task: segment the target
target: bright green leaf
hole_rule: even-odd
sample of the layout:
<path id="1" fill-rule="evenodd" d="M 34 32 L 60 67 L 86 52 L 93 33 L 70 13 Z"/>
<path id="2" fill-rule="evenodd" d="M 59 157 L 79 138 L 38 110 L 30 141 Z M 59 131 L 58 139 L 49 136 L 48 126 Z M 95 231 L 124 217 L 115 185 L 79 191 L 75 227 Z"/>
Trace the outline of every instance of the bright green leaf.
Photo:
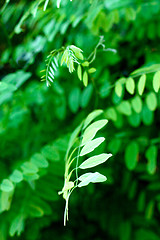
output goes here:
<path id="1" fill-rule="evenodd" d="M 129 93 L 133 95 L 135 90 L 135 83 L 133 78 L 129 77 L 128 79 L 127 77 L 126 84 L 126 89 Z"/>
<path id="2" fill-rule="evenodd" d="M 160 88 L 160 71 L 159 71 L 155 73 L 153 79 L 153 88 L 155 92 L 158 92 Z"/>
<path id="3" fill-rule="evenodd" d="M 18 183 L 22 181 L 23 179 L 23 174 L 18 170 L 14 170 L 14 172 L 9 176 L 11 177 L 9 177 L 12 182 Z"/>
<path id="4" fill-rule="evenodd" d="M 142 100 L 141 99 L 138 95 L 136 96 L 131 100 L 131 104 L 133 108 L 136 113 L 140 113 L 142 110 Z"/>
<path id="5" fill-rule="evenodd" d="M 86 71 L 83 73 L 83 83 L 85 87 L 88 85 L 88 75 Z"/>
<path id="6" fill-rule="evenodd" d="M 138 85 L 138 91 L 139 95 L 142 95 L 143 94 L 146 82 L 146 75 L 144 74 L 139 78 Z"/>
<path id="7" fill-rule="evenodd" d="M 104 110 L 98 109 L 96 110 L 95 110 L 88 115 L 84 122 L 83 129 L 84 129 L 97 117 L 104 112 L 102 111 Z"/>
<path id="8" fill-rule="evenodd" d="M 108 154 L 104 153 L 103 154 L 97 155 L 89 158 L 82 163 L 79 167 L 81 169 L 85 169 L 93 167 L 103 163 L 107 160 L 112 156 L 112 154 Z"/>
<path id="9" fill-rule="evenodd" d="M 79 64 L 77 68 L 77 73 L 78 77 L 80 80 L 81 82 L 82 78 L 82 68 L 80 64 Z"/>
<path id="10" fill-rule="evenodd" d="M 122 93 L 122 84 L 118 81 L 115 86 L 115 92 L 117 95 L 117 96 L 121 97 Z"/>
<path id="11" fill-rule="evenodd" d="M 96 70 L 96 68 L 91 68 L 88 70 L 88 74 L 89 72 L 90 74 L 95 72 Z"/>
<path id="12" fill-rule="evenodd" d="M 132 114 L 131 105 L 129 102 L 130 101 L 123 101 L 117 106 L 117 110 L 121 113 L 125 115 L 130 116 Z"/>
<path id="13" fill-rule="evenodd" d="M 104 119 L 100 120 L 99 120 L 91 124 L 90 126 L 86 128 L 83 135 L 82 142 L 81 146 L 85 144 L 89 141 L 93 139 L 97 132 L 102 128 L 108 123 L 108 120 Z"/>
<path id="14" fill-rule="evenodd" d="M 146 99 L 146 103 L 150 111 L 155 111 L 155 110 L 157 107 L 157 98 L 155 93 L 154 92 L 150 92 L 147 96 Z"/>
<path id="15" fill-rule="evenodd" d="M 80 153 L 80 156 L 83 156 L 91 152 L 96 148 L 103 142 L 104 142 L 105 138 L 104 137 L 100 137 L 98 138 L 97 138 L 91 141 L 87 142 L 87 143 L 82 149 Z"/>
<path id="16" fill-rule="evenodd" d="M 78 185 L 78 187 L 81 187 L 86 186 L 90 183 L 94 183 L 103 182 L 107 180 L 106 176 L 103 175 L 97 172 L 93 173 L 87 173 L 80 176 L 79 179 L 81 181 Z"/>
<path id="17" fill-rule="evenodd" d="M 13 183 L 9 180 L 8 179 L 4 179 L 1 184 L 1 189 L 2 191 L 7 192 L 13 191 L 14 187 Z"/>

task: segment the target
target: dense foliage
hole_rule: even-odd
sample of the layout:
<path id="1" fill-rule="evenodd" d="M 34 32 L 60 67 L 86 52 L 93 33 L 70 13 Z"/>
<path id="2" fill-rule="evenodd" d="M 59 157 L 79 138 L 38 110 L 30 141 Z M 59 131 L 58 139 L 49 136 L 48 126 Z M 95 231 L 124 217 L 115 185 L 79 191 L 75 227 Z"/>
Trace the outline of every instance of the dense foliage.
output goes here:
<path id="1" fill-rule="evenodd" d="M 0 12 L 0 172 L 0 240 L 16 239 L 31 240 L 60 239 L 65 240 L 78 239 L 141 240 L 159 240 L 160 236 L 159 222 L 160 218 L 160 183 L 158 155 L 160 146 L 159 126 L 160 122 L 160 44 L 160 5 L 159 0 L 89 0 L 74 1 L 65 0 L 7 1 L 1 1 Z M 61 192 L 66 201 L 65 222 L 68 215 L 68 200 L 69 196 L 69 220 L 66 227 L 63 226 L 64 202 Z M 87 169 L 94 166 L 94 173 Z M 79 187 L 70 195 L 75 187 Z M 88 185 L 85 189 L 80 187 Z"/>

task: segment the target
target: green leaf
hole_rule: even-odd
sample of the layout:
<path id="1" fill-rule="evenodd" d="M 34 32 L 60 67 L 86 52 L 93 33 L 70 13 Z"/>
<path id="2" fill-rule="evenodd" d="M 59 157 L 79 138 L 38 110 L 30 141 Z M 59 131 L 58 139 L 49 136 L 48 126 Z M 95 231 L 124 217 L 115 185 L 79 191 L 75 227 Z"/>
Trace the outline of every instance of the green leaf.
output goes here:
<path id="1" fill-rule="evenodd" d="M 86 61 L 82 63 L 83 68 L 84 67 L 88 67 L 89 65 L 89 63 L 90 62 Z"/>
<path id="2" fill-rule="evenodd" d="M 58 152 L 57 148 L 54 148 L 56 147 L 49 145 L 45 145 L 47 146 L 43 147 L 42 151 L 41 151 L 43 156 L 49 160 L 52 161 L 58 161 L 60 158 L 59 152 Z"/>
<path id="3" fill-rule="evenodd" d="M 112 107 L 111 107 L 107 109 L 104 114 L 106 115 L 104 116 L 108 119 L 112 119 L 110 120 L 116 121 L 117 119 L 117 114 L 116 110 Z"/>
<path id="4" fill-rule="evenodd" d="M 135 77 L 139 76 L 143 74 L 146 74 L 158 71 L 160 70 L 160 64 L 154 64 L 148 67 L 145 67 L 138 69 L 131 73 L 131 75 Z"/>
<path id="5" fill-rule="evenodd" d="M 96 68 L 90 68 L 88 71 L 88 73 L 92 74 L 92 73 L 96 72 Z"/>
<path id="6" fill-rule="evenodd" d="M 18 215 L 18 217 L 17 215 L 11 223 L 11 225 L 9 231 L 10 236 L 11 236 L 13 237 L 17 231 L 17 235 L 20 236 L 21 233 L 24 229 L 24 217 L 22 215 Z"/>
<path id="7" fill-rule="evenodd" d="M 77 73 L 78 77 L 80 80 L 81 82 L 82 78 L 82 68 L 80 64 L 79 64 L 77 68 Z"/>
<path id="8" fill-rule="evenodd" d="M 129 102 L 130 101 L 123 101 L 117 106 L 117 110 L 121 113 L 125 115 L 130 116 L 132 114 L 131 105 Z"/>
<path id="9" fill-rule="evenodd" d="M 63 194 L 74 187 L 74 182 L 70 181 L 66 182 L 65 183 L 65 184 L 61 192 L 60 190 L 58 193 L 59 195 L 62 194 Z M 64 194 L 64 196 L 65 196 L 65 195 Z"/>
<path id="10" fill-rule="evenodd" d="M 140 113 L 142 110 L 142 100 L 141 99 L 138 95 L 136 96 L 131 100 L 131 104 L 133 108 L 136 113 Z"/>
<path id="11" fill-rule="evenodd" d="M 157 98 L 155 93 L 154 92 L 150 92 L 147 96 L 146 99 L 146 103 L 148 107 L 149 110 L 154 111 L 155 111 L 155 110 L 157 107 Z"/>
<path id="12" fill-rule="evenodd" d="M 68 155 L 69 152 L 71 148 L 75 142 L 79 134 L 82 127 L 82 124 L 80 124 L 73 132 L 70 137 L 70 138 L 68 146 L 67 153 L 66 155 Z"/>
<path id="13" fill-rule="evenodd" d="M 84 88 L 82 93 L 81 96 L 80 102 L 80 106 L 83 108 L 87 107 L 91 98 L 93 91 L 93 87 L 90 83 L 86 88 Z"/>
<path id="14" fill-rule="evenodd" d="M 88 127 L 85 130 L 83 134 L 82 142 L 81 146 L 85 144 L 89 141 L 93 139 L 97 132 L 102 128 L 108 123 L 108 120 L 104 119 L 100 120 L 99 120 L 93 123 Z"/>
<path id="15" fill-rule="evenodd" d="M 85 120 L 83 125 L 83 129 L 84 129 L 97 117 L 104 112 L 102 111 L 104 110 L 98 109 L 96 110 L 95 110 L 89 114 Z"/>
<path id="16" fill-rule="evenodd" d="M 25 174 L 34 174 L 38 172 L 38 169 L 36 165 L 31 162 L 27 161 L 29 162 L 24 162 L 21 166 L 21 168 Z"/>
<path id="17" fill-rule="evenodd" d="M 135 90 L 135 83 L 133 79 L 134 78 L 129 77 L 128 79 L 127 77 L 126 84 L 126 89 L 129 93 L 133 95 Z"/>
<path id="18" fill-rule="evenodd" d="M 143 94 L 146 82 L 146 75 L 144 74 L 139 78 L 138 85 L 138 91 L 139 95 L 142 95 Z"/>
<path id="19" fill-rule="evenodd" d="M 7 192 L 13 191 L 14 187 L 13 183 L 9 180 L 8 179 L 4 179 L 1 184 L 1 189 L 2 191 Z"/>
<path id="20" fill-rule="evenodd" d="M 125 159 L 126 165 L 129 170 L 134 170 L 137 164 L 138 158 L 139 149 L 138 144 L 134 141 L 132 141 L 132 142 L 128 144 L 126 149 L 125 152 Z"/>
<path id="21" fill-rule="evenodd" d="M 139 126 L 141 122 L 141 115 L 137 113 L 134 111 L 133 110 L 132 115 L 128 116 L 128 120 L 131 126 L 135 127 L 135 128 Z"/>
<path id="22" fill-rule="evenodd" d="M 154 211 L 155 202 L 154 201 L 150 201 L 147 206 L 146 208 L 145 215 L 146 219 L 148 220 L 152 219 L 152 218 Z"/>
<path id="23" fill-rule="evenodd" d="M 86 71 L 83 73 L 83 83 L 85 87 L 88 85 L 88 75 Z"/>
<path id="24" fill-rule="evenodd" d="M 145 105 L 147 104 L 144 104 L 142 110 L 142 120 L 145 125 L 147 125 L 147 126 L 152 124 L 154 116 L 152 111 Z"/>
<path id="25" fill-rule="evenodd" d="M 154 146 L 150 146 L 147 150 L 145 154 L 146 157 L 148 161 L 147 168 L 148 173 L 150 174 L 154 174 L 156 170 L 157 162 L 157 157 L 158 151 L 157 147 L 153 145 Z"/>
<path id="26" fill-rule="evenodd" d="M 9 176 L 11 177 L 9 177 L 12 182 L 18 183 L 22 181 L 23 179 L 23 174 L 18 170 L 14 170 L 14 172 Z"/>
<path id="27" fill-rule="evenodd" d="M 82 175 L 78 178 L 81 182 L 78 184 L 78 187 L 81 187 L 86 186 L 90 183 L 94 183 L 103 182 L 107 180 L 106 176 L 103 175 L 98 172 L 94 172 L 96 173 L 86 173 Z"/>
<path id="28" fill-rule="evenodd" d="M 69 100 L 68 104 L 69 102 L 69 106 L 72 112 L 75 113 L 77 112 L 80 104 L 80 97 L 81 93 L 80 88 L 76 87 L 73 89 L 72 89 L 71 93 L 70 91 L 68 102 Z"/>
<path id="29" fill-rule="evenodd" d="M 33 173 L 25 172 L 23 175 L 24 179 L 29 182 L 32 181 L 39 179 L 39 175 L 35 173 Z"/>
<path id="30" fill-rule="evenodd" d="M 121 97 L 122 93 L 122 84 L 118 81 L 115 86 L 115 92 L 117 95 L 117 96 Z"/>
<path id="31" fill-rule="evenodd" d="M 160 71 L 159 71 L 155 73 L 153 79 L 153 88 L 155 92 L 158 92 L 160 88 Z"/>
<path id="32" fill-rule="evenodd" d="M 81 169 L 85 169 L 93 167 L 103 163 L 107 160 L 112 156 L 112 154 L 108 154 L 104 153 L 103 154 L 97 155 L 89 158 L 82 163 L 79 167 Z"/>
<path id="33" fill-rule="evenodd" d="M 8 211 L 10 209 L 12 201 L 13 191 L 6 192 L 4 191 L 0 191 L 0 213 L 4 211 Z"/>
<path id="34" fill-rule="evenodd" d="M 48 162 L 45 157 L 41 154 L 39 153 L 34 154 L 31 158 L 31 162 L 39 168 L 47 168 L 49 164 L 48 163 Z"/>
<path id="35" fill-rule="evenodd" d="M 103 142 L 104 142 L 105 138 L 104 137 L 101 137 L 97 138 L 93 140 L 88 142 L 82 149 L 80 153 L 80 156 L 83 156 L 91 152 L 96 148 Z"/>
<path id="36" fill-rule="evenodd" d="M 29 215 L 32 217 L 42 217 L 44 214 L 44 210 L 40 207 L 36 205 L 32 204 L 31 204 L 27 207 L 29 207 L 28 212 L 29 210 Z"/>

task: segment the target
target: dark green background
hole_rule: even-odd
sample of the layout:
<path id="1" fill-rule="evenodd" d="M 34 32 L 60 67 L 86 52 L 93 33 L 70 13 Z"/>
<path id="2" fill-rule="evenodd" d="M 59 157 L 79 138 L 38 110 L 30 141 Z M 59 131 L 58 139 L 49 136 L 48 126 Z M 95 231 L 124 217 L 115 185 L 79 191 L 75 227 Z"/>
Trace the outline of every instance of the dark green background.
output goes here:
<path id="1" fill-rule="evenodd" d="M 57 10 L 56 1 L 50 0 L 47 9 L 43 11 L 44 1 L 39 6 L 36 14 L 35 9 L 37 1 L 22 1 L 11 1 L 0 13 L 0 81 L 8 84 L 5 90 L 0 83 L 0 182 L 9 177 L 15 169 L 21 170 L 22 163 L 30 160 L 35 153 L 43 153 L 49 162 L 49 166 L 39 171 L 37 176 L 33 175 L 33 179 L 26 179 L 17 184 L 11 198 L 4 199 L 0 189 L 0 240 L 12 239 L 35 240 L 55 239 L 70 240 L 86 240 L 90 239 L 99 240 L 160 240 L 160 234 L 159 222 L 160 218 L 160 192 L 159 161 L 158 156 L 160 144 L 160 134 L 159 130 L 160 118 L 160 94 L 153 91 L 153 78 L 155 71 L 146 74 L 146 86 L 144 92 L 140 98 L 143 106 L 140 112 L 136 113 L 133 109 L 118 108 L 124 99 L 130 106 L 133 98 L 138 95 L 137 86 L 140 75 L 134 78 L 136 89 L 134 95 L 129 94 L 123 84 L 123 92 L 121 97 L 116 96 L 115 87 L 118 79 L 122 77 L 129 77 L 131 72 L 143 66 L 147 67 L 160 63 L 160 1 L 108 0 L 76 1 L 62 0 L 61 7 Z M 113 157 L 95 169 L 107 176 L 108 180 L 101 184 L 91 184 L 85 188 L 77 189 L 71 196 L 69 208 L 69 221 L 66 227 L 63 227 L 64 200 L 57 194 L 63 186 L 64 164 L 64 159 L 70 134 L 93 109 L 104 109 L 104 116 L 110 121 L 101 133 L 106 139 L 97 152 L 111 152 Z M 59 66 L 54 83 L 48 89 L 45 82 L 40 81 L 41 75 L 40 71 L 45 68 L 45 59 L 52 49 L 56 49 L 73 44 L 82 49 L 86 59 L 94 49 L 103 34 L 106 47 L 116 49 L 117 53 L 103 51 L 100 46 L 95 60 L 91 65 L 98 70 L 89 79 L 89 84 L 86 89 L 77 77 L 76 72 L 69 74 L 67 68 Z M 20 215 L 24 216 L 24 229 L 20 236 L 9 237 L 10 228 L 15 218 Z M 147 97 L 152 91 L 156 97 L 156 102 L 150 102 L 152 110 L 148 108 Z M 8 200 L 11 204 L 7 211 L 2 211 L 2 204 Z M 136 158 L 135 167 L 130 165 Z M 147 154 L 147 150 L 151 147 L 151 154 Z M 114 113 L 108 111 L 112 106 Z M 136 145 L 137 152 L 131 147 Z M 153 171 L 147 166 L 152 165 Z M 77 90 L 80 95 L 77 99 Z"/>

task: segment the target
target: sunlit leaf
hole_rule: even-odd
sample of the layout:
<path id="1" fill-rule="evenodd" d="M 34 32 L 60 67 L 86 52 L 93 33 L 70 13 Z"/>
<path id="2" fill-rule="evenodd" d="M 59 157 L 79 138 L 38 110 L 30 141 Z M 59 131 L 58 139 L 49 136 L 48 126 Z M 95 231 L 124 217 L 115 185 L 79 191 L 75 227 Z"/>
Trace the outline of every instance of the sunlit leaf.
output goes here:
<path id="1" fill-rule="evenodd" d="M 80 156 L 83 156 L 91 152 L 96 148 L 103 142 L 104 142 L 105 138 L 104 137 L 100 137 L 98 138 L 97 138 L 91 141 L 87 142 L 87 143 L 82 149 L 80 153 Z"/>
<path id="2" fill-rule="evenodd" d="M 89 158 L 82 163 L 79 167 L 79 168 L 84 169 L 90 168 L 98 165 L 103 163 L 107 160 L 112 156 L 112 154 L 108 154 L 104 153 L 103 154 L 97 155 Z"/>
<path id="3" fill-rule="evenodd" d="M 103 175 L 97 172 L 93 173 L 87 173 L 80 176 L 79 179 L 81 181 L 78 185 L 78 187 L 81 187 L 86 186 L 90 183 L 96 183 L 103 182 L 107 180 L 106 176 Z"/>

